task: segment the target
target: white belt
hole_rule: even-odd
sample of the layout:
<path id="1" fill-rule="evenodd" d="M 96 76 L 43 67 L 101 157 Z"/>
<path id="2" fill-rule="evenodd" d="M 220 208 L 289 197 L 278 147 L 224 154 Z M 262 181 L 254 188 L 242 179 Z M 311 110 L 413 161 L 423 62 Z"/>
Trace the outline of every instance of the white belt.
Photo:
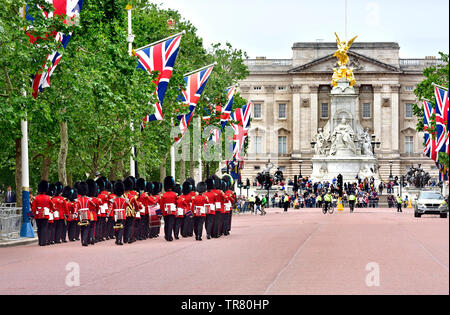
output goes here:
<path id="1" fill-rule="evenodd" d="M 203 215 L 206 214 L 206 210 L 204 206 L 196 206 L 195 209 L 195 214 L 197 215 L 201 214 L 199 215 Z"/>
<path id="2" fill-rule="evenodd" d="M 215 204 L 215 208 L 218 209 L 222 208 L 221 207 L 221 203 L 220 202 L 216 202 Z"/>
<path id="3" fill-rule="evenodd" d="M 175 204 L 165 204 L 165 211 L 170 215 L 175 214 L 177 208 Z"/>
<path id="4" fill-rule="evenodd" d="M 184 209 L 182 208 L 178 208 L 177 210 L 177 214 L 178 216 L 182 216 L 186 213 L 184 213 Z"/>
<path id="5" fill-rule="evenodd" d="M 59 219 L 59 211 L 54 211 L 53 216 L 55 217 L 53 218 Z"/>

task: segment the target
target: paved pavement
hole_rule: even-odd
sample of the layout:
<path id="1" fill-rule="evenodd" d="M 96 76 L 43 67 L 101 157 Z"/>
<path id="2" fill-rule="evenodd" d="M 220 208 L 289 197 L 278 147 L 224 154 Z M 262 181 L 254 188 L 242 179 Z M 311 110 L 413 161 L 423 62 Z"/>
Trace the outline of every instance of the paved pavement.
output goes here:
<path id="1" fill-rule="evenodd" d="M 364 209 L 352 214 L 347 212 L 324 216 L 319 210 L 310 209 L 285 213 L 276 209 L 271 209 L 266 217 L 247 215 L 233 216 L 233 230 L 231 236 L 197 242 L 193 239 L 183 239 L 169 244 L 162 238 L 118 247 L 112 242 L 102 243 L 84 248 L 77 242 L 41 248 L 35 244 L 10 248 L 0 248 L 0 294 L 95 294 L 242 295 L 268 295 L 355 294 L 360 295 L 409 294 L 413 295 L 432 294 L 449 295 L 449 220 L 431 216 L 415 219 L 411 210 L 401 214 L 389 209 Z M 77 283 L 74 266 L 79 266 L 79 286 L 70 286 Z"/>

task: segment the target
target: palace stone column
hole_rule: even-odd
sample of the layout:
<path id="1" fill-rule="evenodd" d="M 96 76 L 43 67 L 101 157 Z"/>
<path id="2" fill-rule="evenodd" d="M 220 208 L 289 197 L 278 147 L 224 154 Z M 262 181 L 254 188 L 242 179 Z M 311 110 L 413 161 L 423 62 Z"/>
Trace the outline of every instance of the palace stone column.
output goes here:
<path id="1" fill-rule="evenodd" d="M 292 128 L 293 132 L 292 134 L 293 148 L 292 157 L 295 159 L 301 157 L 301 144 L 302 130 L 300 122 L 301 120 L 301 95 L 300 93 L 301 89 L 301 85 L 291 85 L 292 97 L 293 110 L 293 114 L 292 121 L 293 121 Z"/>
<path id="2" fill-rule="evenodd" d="M 400 85 L 398 84 L 389 86 L 391 87 L 391 104 L 392 114 L 391 118 L 392 122 L 391 135 L 391 144 L 392 154 L 398 156 L 400 155 L 399 136 L 399 130 L 400 112 L 399 95 Z"/>

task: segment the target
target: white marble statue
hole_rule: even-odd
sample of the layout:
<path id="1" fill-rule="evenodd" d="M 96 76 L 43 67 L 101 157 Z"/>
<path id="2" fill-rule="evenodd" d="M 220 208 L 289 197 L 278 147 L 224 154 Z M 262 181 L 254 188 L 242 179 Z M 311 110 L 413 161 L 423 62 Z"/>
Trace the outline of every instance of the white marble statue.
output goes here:
<path id="1" fill-rule="evenodd" d="M 330 138 L 326 135 L 324 133 L 322 128 L 321 127 L 318 131 L 318 133 L 316 136 L 315 154 L 318 155 L 326 155 L 326 153 L 328 146 L 328 138 Z"/>
<path id="2" fill-rule="evenodd" d="M 366 128 L 362 136 L 362 155 L 365 156 L 374 156 L 372 148 L 372 145 L 371 136 L 369 132 L 369 128 Z"/>
<path id="3" fill-rule="evenodd" d="M 355 134 L 351 126 L 347 123 L 347 119 L 343 118 L 340 123 L 335 129 L 333 133 L 331 138 L 332 142 L 332 146 L 330 152 L 330 154 L 334 157 L 339 149 L 347 149 L 351 150 L 356 155 L 356 147 L 354 142 Z"/>

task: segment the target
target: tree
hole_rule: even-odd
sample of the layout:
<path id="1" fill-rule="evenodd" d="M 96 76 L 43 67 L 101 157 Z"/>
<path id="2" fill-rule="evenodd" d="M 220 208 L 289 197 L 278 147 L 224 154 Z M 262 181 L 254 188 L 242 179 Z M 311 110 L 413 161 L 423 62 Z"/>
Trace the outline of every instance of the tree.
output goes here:
<path id="1" fill-rule="evenodd" d="M 434 108 L 435 104 L 435 95 L 433 83 L 439 85 L 449 87 L 449 55 L 441 52 L 438 54 L 440 54 L 443 64 L 439 64 L 425 69 L 423 73 L 426 79 L 419 83 L 415 91 L 414 92 L 420 103 L 412 105 L 414 114 L 418 119 L 417 131 L 422 132 L 424 131 L 424 108 L 423 101 L 428 100 Z M 440 153 L 439 156 L 440 163 L 444 165 L 448 168 L 449 166 L 449 156 L 445 153 Z M 433 131 L 436 127 L 436 121 L 434 116 L 431 123 Z"/>

